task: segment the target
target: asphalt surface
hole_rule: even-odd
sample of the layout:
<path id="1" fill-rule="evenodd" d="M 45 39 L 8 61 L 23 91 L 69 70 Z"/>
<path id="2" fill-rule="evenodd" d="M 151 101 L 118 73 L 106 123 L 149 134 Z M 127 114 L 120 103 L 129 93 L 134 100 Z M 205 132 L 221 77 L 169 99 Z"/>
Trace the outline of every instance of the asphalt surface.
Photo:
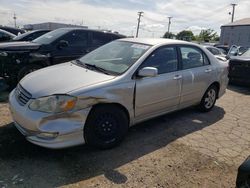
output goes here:
<path id="1" fill-rule="evenodd" d="M 217 101 L 216 106 L 210 113 L 201 113 L 194 108 L 190 108 L 156 118 L 145 122 L 130 128 L 128 135 L 121 145 L 111 150 L 98 150 L 84 146 L 80 146 L 62 150 L 51 150 L 42 148 L 34 145 L 26 141 L 24 137 L 19 133 L 13 125 L 8 109 L 8 104 L 6 99 L 7 93 L 0 95 L 0 131 L 0 187 L 235 187 L 235 181 L 238 167 L 250 153 L 250 89 L 234 86 L 230 86 L 225 95 Z"/>

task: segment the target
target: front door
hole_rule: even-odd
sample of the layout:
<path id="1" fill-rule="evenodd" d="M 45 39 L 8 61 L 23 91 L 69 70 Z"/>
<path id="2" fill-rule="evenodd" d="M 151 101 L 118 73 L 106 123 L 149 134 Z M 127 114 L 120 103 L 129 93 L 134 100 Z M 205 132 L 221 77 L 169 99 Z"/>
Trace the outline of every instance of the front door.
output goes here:
<path id="1" fill-rule="evenodd" d="M 152 77 L 136 78 L 135 115 L 137 119 L 143 118 L 142 119 L 152 116 L 157 115 L 161 113 L 173 110 L 178 108 L 180 98 L 181 82 L 181 78 L 182 76 L 180 71 L 178 71 L 178 63 L 177 52 L 176 47 L 166 46 L 160 48 L 156 50 L 144 61 L 139 69 L 146 67 L 154 67 L 158 69 L 158 74 L 156 77 Z"/>

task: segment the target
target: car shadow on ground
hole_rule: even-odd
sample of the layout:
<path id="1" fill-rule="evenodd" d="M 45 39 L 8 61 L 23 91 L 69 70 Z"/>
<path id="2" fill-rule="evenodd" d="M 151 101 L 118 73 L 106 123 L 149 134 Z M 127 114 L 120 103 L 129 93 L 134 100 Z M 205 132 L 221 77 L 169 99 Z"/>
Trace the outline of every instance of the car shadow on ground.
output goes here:
<path id="1" fill-rule="evenodd" d="M 233 84 L 229 84 L 231 85 L 228 85 L 227 89 L 228 89 L 232 91 L 233 91 L 246 95 L 250 95 L 250 85 L 249 87 L 245 86 L 237 85 Z"/>
<path id="2" fill-rule="evenodd" d="M 219 121 L 224 117 L 225 111 L 219 107 L 215 107 L 210 113 L 199 113 L 195 108 L 190 108 L 166 115 L 159 117 L 131 127 L 127 136 L 120 146 L 110 150 L 98 150 L 84 146 L 79 146 L 67 149 L 59 150 L 51 150 L 42 148 L 29 143 L 25 139 L 16 129 L 13 123 L 0 127 L 0 177 L 6 184 L 11 184 L 11 180 L 17 175 L 22 178 L 24 187 L 55 187 L 67 185 L 88 179 L 100 175 L 104 174 L 104 176 L 115 184 L 126 183 L 127 177 L 115 169 L 143 156 L 155 151 L 167 145 L 177 139 L 205 128 Z M 21 183 L 18 187 L 22 187 Z"/>
<path id="3" fill-rule="evenodd" d="M 8 101 L 8 97 L 9 93 L 8 91 L 3 91 L 1 92 L 0 93 L 0 103 L 3 102 L 7 102 Z"/>

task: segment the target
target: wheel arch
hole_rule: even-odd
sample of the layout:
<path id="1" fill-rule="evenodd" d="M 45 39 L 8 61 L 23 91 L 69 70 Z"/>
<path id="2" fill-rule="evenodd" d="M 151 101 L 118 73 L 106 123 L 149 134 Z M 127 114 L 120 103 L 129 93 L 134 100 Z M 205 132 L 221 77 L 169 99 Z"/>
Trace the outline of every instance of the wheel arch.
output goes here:
<path id="1" fill-rule="evenodd" d="M 113 106 L 114 108 L 118 108 L 122 110 L 125 114 L 128 119 L 129 125 L 130 123 L 130 116 L 129 112 L 126 107 L 119 103 L 100 103 L 93 105 L 93 106 L 90 111 L 88 115 L 87 120 L 88 121 L 89 114 L 90 115 L 93 111 L 94 109 L 99 107 L 102 106 Z"/>
<path id="2" fill-rule="evenodd" d="M 217 81 L 216 81 L 211 84 L 210 85 L 208 88 L 214 85 L 218 90 L 216 98 L 218 99 L 220 90 L 220 83 Z"/>

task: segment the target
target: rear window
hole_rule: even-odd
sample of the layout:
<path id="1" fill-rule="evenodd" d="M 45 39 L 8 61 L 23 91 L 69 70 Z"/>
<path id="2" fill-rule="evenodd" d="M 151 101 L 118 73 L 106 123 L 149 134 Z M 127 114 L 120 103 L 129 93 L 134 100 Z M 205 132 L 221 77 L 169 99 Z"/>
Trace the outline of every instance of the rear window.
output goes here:
<path id="1" fill-rule="evenodd" d="M 98 32 L 93 32 L 93 35 L 92 46 L 100 46 L 109 42 L 112 41 L 112 36 L 110 34 Z"/>

